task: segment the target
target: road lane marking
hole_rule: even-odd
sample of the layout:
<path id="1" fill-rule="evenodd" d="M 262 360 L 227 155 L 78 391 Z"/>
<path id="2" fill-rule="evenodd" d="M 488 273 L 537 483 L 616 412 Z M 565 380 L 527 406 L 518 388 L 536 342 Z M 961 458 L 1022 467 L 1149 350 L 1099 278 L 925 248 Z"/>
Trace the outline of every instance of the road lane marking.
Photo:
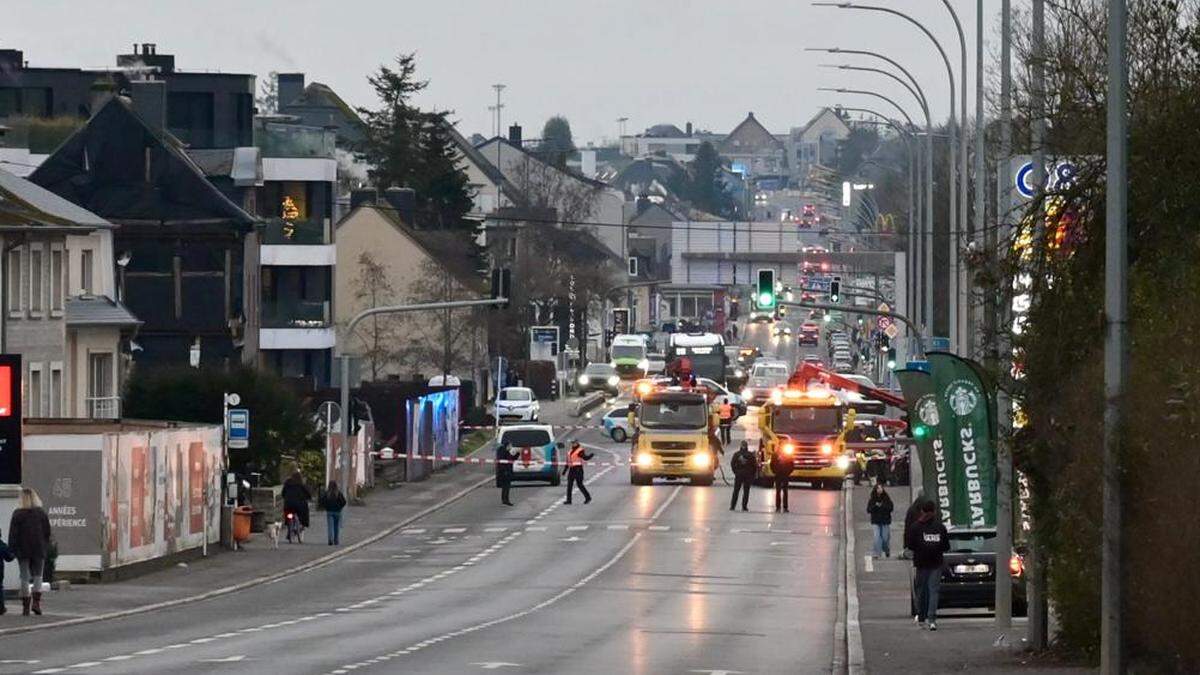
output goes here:
<path id="1" fill-rule="evenodd" d="M 589 525 L 572 525 L 566 527 L 566 531 L 584 531 L 588 529 Z"/>
<path id="2" fill-rule="evenodd" d="M 464 527 L 453 527 L 449 528 L 445 528 L 441 531 L 445 534 L 457 534 L 464 533 L 467 529 Z"/>
<path id="3" fill-rule="evenodd" d="M 874 572 L 873 559 L 872 555 L 868 554 L 864 556 L 864 566 L 866 572 Z"/>

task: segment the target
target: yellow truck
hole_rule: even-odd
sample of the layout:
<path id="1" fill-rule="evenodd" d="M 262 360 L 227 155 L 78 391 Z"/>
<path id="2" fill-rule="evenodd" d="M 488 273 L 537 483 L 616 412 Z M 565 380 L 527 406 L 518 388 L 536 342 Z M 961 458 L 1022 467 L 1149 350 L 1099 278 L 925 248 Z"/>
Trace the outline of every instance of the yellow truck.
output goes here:
<path id="1" fill-rule="evenodd" d="M 759 426 L 761 434 L 758 477 L 761 485 L 773 481 L 771 461 L 777 452 L 792 457 L 795 466 L 791 474 L 792 479 L 811 482 L 813 486 L 840 489 L 852 466 L 852 453 L 846 449 L 846 433 L 854 426 L 855 410 L 845 408 L 839 398 L 825 388 L 777 388 L 759 411 Z"/>
<path id="2" fill-rule="evenodd" d="M 654 478 L 689 478 L 694 485 L 712 485 L 717 465 L 718 446 L 715 437 L 716 421 L 710 410 L 704 390 L 690 391 L 677 387 L 666 387 L 647 392 L 641 396 L 634 425 L 635 435 L 630 466 L 630 480 L 633 485 L 650 485 Z"/>

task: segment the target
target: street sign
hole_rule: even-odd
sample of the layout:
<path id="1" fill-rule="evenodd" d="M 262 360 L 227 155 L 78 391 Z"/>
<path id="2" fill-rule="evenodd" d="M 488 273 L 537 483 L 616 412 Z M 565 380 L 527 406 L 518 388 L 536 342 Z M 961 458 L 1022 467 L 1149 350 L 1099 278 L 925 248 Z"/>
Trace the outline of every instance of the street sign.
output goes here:
<path id="1" fill-rule="evenodd" d="M 885 334 L 889 340 L 894 339 L 898 336 L 900 331 L 894 323 L 890 323 L 887 327 L 883 329 Z"/>
<path id="2" fill-rule="evenodd" d="M 890 312 L 891 310 L 890 306 L 886 302 L 882 302 L 878 305 L 877 310 L 881 312 Z"/>
<path id="3" fill-rule="evenodd" d="M 629 326 L 630 310 L 627 308 L 612 308 L 612 324 L 615 335 L 629 334 Z"/>
<path id="4" fill-rule="evenodd" d="M 532 326 L 530 330 L 530 359 L 535 360 L 551 360 L 558 355 L 560 346 L 559 341 L 559 326 Z"/>
<path id="5" fill-rule="evenodd" d="M 877 316 L 876 319 L 877 328 L 880 330 L 885 330 L 894 323 L 893 319 L 891 317 L 883 316 Z"/>
<path id="6" fill-rule="evenodd" d="M 249 446 L 250 424 L 250 414 L 248 409 L 228 409 L 228 447 L 231 449 L 244 449 Z"/>

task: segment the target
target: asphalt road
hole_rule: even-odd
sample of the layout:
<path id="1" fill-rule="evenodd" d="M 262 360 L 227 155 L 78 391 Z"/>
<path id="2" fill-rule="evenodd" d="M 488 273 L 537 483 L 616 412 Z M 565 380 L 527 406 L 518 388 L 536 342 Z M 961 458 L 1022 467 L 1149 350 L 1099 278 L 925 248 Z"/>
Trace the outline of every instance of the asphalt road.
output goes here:
<path id="1" fill-rule="evenodd" d="M 769 491 L 755 489 L 750 513 L 728 511 L 729 488 L 664 483 L 631 487 L 626 466 L 600 466 L 590 469 L 591 504 L 562 505 L 563 488 L 532 486 L 514 490 L 515 508 L 501 507 L 497 489 L 483 487 L 393 536 L 323 567 L 236 595 L 115 620 L 0 638 L 0 672 L 177 673 L 270 672 L 305 673 L 467 673 L 491 670 L 518 673 L 769 673 L 828 672 L 832 661 L 837 584 L 840 493 L 796 487 L 790 514 L 774 514 Z M 626 459 L 629 451 L 588 429 L 581 439 L 594 445 L 598 463 Z M 799 352 L 792 338 L 769 350 L 793 362 Z"/>

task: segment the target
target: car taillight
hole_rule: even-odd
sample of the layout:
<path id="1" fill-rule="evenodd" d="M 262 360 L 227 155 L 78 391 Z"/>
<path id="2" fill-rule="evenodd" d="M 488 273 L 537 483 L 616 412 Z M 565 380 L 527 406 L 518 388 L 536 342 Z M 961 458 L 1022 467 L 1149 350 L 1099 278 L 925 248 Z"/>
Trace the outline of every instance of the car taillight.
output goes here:
<path id="1" fill-rule="evenodd" d="M 1014 554 L 1010 559 L 1009 569 L 1012 576 L 1022 576 L 1024 569 L 1023 559 L 1019 554 Z"/>

